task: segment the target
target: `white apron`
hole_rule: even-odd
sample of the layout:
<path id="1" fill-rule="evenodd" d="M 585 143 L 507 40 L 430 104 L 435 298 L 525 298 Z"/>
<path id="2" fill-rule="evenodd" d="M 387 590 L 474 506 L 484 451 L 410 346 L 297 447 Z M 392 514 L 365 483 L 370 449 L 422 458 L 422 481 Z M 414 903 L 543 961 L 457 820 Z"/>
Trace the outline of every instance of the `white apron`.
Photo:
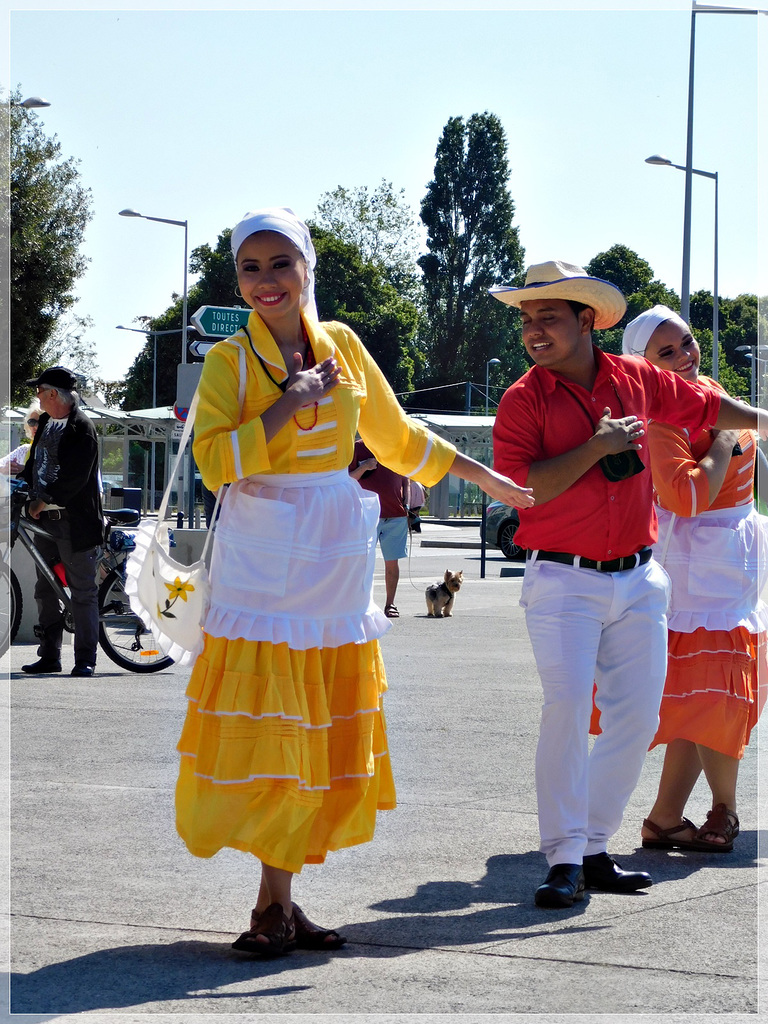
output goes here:
<path id="1" fill-rule="evenodd" d="M 668 628 L 677 632 L 692 632 L 701 626 L 710 630 L 731 630 L 742 625 L 752 634 L 768 628 L 768 609 L 758 596 L 758 582 L 768 566 L 768 518 L 757 513 L 752 504 L 737 507 L 704 511 L 693 517 L 679 517 L 658 506 L 659 538 L 653 553 L 663 565 L 673 582 L 668 617 Z"/>
<path id="2" fill-rule="evenodd" d="M 293 650 L 342 646 L 349 643 L 363 643 L 382 637 L 392 625 L 373 601 L 376 531 L 379 515 L 379 497 L 365 490 L 343 470 L 324 473 L 252 475 L 227 488 L 215 534 L 211 568 L 211 602 L 203 630 L 212 636 L 287 644 Z"/>

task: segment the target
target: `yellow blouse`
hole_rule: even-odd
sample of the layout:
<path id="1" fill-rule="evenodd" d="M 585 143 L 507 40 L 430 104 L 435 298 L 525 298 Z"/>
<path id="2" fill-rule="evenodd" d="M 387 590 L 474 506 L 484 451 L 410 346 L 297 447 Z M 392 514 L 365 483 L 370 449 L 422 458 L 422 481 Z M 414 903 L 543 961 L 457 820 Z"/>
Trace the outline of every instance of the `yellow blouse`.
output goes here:
<path id="1" fill-rule="evenodd" d="M 350 327 L 337 322 L 318 323 L 306 318 L 305 325 L 317 364 L 333 355 L 342 370 L 337 386 L 317 402 L 303 407 L 267 444 L 260 415 L 280 397 L 280 388 L 268 378 L 254 354 L 244 331 L 214 346 L 206 356 L 198 391 L 199 401 L 195 424 L 194 454 L 206 486 L 211 490 L 253 474 L 318 473 L 346 469 L 352 460 L 356 431 L 381 463 L 396 472 L 413 477 L 430 487 L 448 472 L 457 449 L 406 415 L 377 365 Z M 277 383 L 288 378 L 285 364 L 273 337 L 257 313 L 251 312 L 247 326 L 254 346 Z M 235 345 L 243 346 L 246 356 L 246 383 L 242 417 L 239 408 L 239 354 Z"/>

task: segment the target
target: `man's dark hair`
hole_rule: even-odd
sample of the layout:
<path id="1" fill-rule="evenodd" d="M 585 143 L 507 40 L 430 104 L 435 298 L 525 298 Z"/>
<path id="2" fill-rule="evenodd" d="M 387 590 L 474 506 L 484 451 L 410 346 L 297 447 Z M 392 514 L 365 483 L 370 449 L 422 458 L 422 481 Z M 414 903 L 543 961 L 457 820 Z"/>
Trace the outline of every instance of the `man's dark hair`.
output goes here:
<path id="1" fill-rule="evenodd" d="M 586 304 L 573 300 L 566 300 L 568 304 L 571 308 L 576 316 L 583 310 L 586 309 L 591 308 Z"/>

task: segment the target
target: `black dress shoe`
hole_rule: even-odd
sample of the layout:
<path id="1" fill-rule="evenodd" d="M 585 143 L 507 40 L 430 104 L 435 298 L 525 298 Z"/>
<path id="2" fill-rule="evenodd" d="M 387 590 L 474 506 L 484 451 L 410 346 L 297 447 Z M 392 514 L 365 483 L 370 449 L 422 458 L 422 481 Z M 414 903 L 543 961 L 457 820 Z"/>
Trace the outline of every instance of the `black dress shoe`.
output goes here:
<path id="1" fill-rule="evenodd" d="M 71 672 L 71 676 L 76 677 L 92 677 L 94 674 L 94 666 L 86 663 L 76 663 Z"/>
<path id="2" fill-rule="evenodd" d="M 535 904 L 540 907 L 551 908 L 557 908 L 570 907 L 576 901 L 583 899 L 585 886 L 584 876 L 581 865 L 575 864 L 556 864 L 551 867 L 544 883 L 535 892 Z"/>
<path id="3" fill-rule="evenodd" d="M 619 866 L 606 852 L 583 857 L 583 869 L 587 888 L 616 893 L 626 893 L 649 887 L 653 884 L 651 876 L 644 872 L 632 872 L 622 870 Z"/>
<path id="4" fill-rule="evenodd" d="M 62 671 L 61 661 L 50 658 L 41 658 L 37 662 L 22 666 L 22 671 L 29 674 L 49 674 L 58 673 Z"/>

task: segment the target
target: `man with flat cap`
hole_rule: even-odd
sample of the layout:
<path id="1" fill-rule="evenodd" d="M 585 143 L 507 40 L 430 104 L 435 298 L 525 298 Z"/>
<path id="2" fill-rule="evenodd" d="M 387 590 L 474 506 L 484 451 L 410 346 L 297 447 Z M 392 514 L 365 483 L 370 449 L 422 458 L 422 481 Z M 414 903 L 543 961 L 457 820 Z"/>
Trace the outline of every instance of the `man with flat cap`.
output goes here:
<path id="1" fill-rule="evenodd" d="M 90 420 L 79 408 L 75 376 L 66 368 L 55 365 L 26 383 L 35 389 L 43 412 L 22 477 L 28 482 L 33 498 L 27 512 L 45 528 L 48 538 L 37 538 L 37 545 L 49 564 L 63 563 L 73 605 L 75 665 L 70 675 L 89 678 L 94 673 L 98 635 L 98 589 L 96 580 L 104 533 L 98 470 L 98 450 L 95 430 Z M 38 572 L 34 594 L 38 609 L 39 661 L 21 667 L 29 674 L 47 674 L 62 672 L 61 655 L 63 620 L 58 600 L 45 578 Z"/>
<path id="2" fill-rule="evenodd" d="M 534 366 L 502 396 L 494 428 L 494 469 L 535 490 L 536 506 L 520 510 L 516 541 L 528 550 L 521 602 L 545 697 L 536 756 L 536 780 L 541 846 L 550 870 L 534 897 L 539 907 L 568 907 L 583 897 L 585 888 L 629 893 L 653 884 L 648 873 L 622 870 L 607 852 L 607 844 L 618 829 L 656 729 L 666 669 L 668 577 L 650 551 L 658 535 L 645 437 L 649 418 L 687 429 L 692 439 L 704 429 L 751 428 L 768 434 L 768 414 L 687 382 L 641 358 L 609 355 L 592 345 L 591 330 L 614 326 L 626 311 L 625 299 L 617 288 L 574 265 L 555 261 L 529 267 L 524 288 L 492 288 L 494 297 L 521 310 L 523 344 Z M 595 680 L 602 732 L 589 751 L 588 734 Z"/>

